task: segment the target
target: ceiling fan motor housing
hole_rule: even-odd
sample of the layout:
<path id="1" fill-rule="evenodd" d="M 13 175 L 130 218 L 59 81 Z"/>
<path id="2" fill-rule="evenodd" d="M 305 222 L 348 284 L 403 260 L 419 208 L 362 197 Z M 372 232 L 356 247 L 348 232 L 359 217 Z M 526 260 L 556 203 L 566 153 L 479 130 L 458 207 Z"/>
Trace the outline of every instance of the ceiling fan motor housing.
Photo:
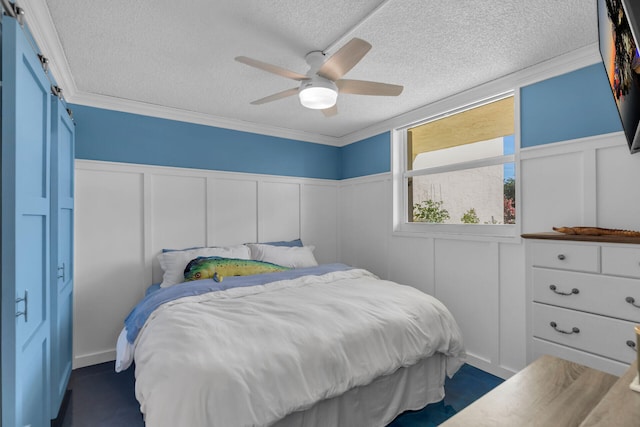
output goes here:
<path id="1" fill-rule="evenodd" d="M 299 90 L 299 98 L 302 105 L 308 108 L 315 109 L 324 109 L 332 107 L 336 103 L 338 94 L 338 89 L 334 82 L 322 77 L 315 75 L 310 80 L 302 81 Z"/>

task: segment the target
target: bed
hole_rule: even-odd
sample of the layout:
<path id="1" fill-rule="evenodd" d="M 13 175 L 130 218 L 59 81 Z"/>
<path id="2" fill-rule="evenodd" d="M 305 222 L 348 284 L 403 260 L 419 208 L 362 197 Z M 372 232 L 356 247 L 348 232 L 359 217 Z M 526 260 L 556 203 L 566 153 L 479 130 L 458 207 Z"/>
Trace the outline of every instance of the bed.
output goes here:
<path id="1" fill-rule="evenodd" d="M 415 410 L 443 398 L 445 375 L 452 376 L 462 364 L 465 356 L 460 330 L 446 307 L 436 299 L 411 287 L 379 279 L 370 272 L 340 264 L 317 265 L 309 247 L 297 246 L 246 245 L 249 252 L 227 252 L 206 256 L 223 259 L 245 259 L 287 266 L 285 271 L 201 280 L 174 283 L 151 291 L 132 311 L 118 340 L 116 370 L 125 370 L 135 359 L 136 393 L 147 427 L 182 426 L 310 426 L 385 426 L 404 410 Z M 193 253 L 172 255 L 180 267 Z"/>

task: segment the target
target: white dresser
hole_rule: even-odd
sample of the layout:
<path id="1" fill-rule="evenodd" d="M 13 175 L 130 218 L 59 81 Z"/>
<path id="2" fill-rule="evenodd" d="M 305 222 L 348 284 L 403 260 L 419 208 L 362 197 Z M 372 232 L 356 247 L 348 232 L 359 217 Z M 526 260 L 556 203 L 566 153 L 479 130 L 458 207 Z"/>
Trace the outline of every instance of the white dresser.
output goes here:
<path id="1" fill-rule="evenodd" d="M 527 360 L 528 364 L 543 354 L 549 354 L 617 375 L 622 375 L 636 356 L 636 340 L 634 326 L 640 323 L 640 239 L 590 236 L 567 236 L 556 233 L 523 234 L 526 239 L 527 269 Z"/>

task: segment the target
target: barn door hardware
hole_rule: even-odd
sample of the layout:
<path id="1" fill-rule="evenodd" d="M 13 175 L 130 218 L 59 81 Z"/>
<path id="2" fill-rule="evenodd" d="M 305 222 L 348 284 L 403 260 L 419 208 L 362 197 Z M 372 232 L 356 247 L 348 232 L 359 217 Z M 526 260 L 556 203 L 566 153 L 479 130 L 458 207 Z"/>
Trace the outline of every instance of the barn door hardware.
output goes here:
<path id="1" fill-rule="evenodd" d="M 51 93 L 55 96 L 61 99 L 62 99 L 62 88 L 56 85 L 51 85 Z"/>
<path id="2" fill-rule="evenodd" d="M 22 27 L 23 24 L 24 10 L 8 0 L 2 0 L 2 5 L 6 15 L 15 18 Z"/>
<path id="3" fill-rule="evenodd" d="M 48 73 L 49 67 L 49 60 L 43 55 L 39 53 L 37 55 L 41 63 L 43 69 L 45 73 Z"/>

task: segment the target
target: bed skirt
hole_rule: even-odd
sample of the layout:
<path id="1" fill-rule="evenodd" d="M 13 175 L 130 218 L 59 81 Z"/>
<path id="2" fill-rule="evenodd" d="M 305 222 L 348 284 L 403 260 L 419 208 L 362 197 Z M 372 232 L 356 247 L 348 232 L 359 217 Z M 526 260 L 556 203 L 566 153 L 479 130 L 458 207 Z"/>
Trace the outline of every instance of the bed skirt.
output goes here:
<path id="1" fill-rule="evenodd" d="M 444 384 L 446 373 L 444 356 L 436 352 L 432 357 L 425 359 L 410 367 L 401 368 L 394 373 L 377 379 L 368 385 L 354 388 L 337 397 L 321 401 L 309 409 L 291 414 L 274 424 L 273 427 L 382 427 L 387 425 L 398 415 L 407 410 L 418 410 L 430 403 L 437 402 L 444 398 Z"/>

